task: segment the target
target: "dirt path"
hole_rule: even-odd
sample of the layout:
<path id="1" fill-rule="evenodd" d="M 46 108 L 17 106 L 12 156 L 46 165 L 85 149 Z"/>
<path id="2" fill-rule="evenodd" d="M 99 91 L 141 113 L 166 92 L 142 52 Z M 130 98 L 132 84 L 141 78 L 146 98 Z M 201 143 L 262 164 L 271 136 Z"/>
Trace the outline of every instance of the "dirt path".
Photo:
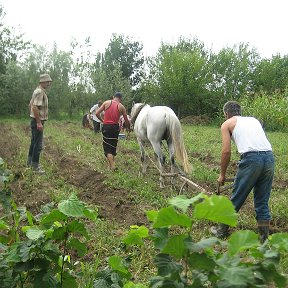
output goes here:
<path id="1" fill-rule="evenodd" d="M 94 170 L 70 156 L 66 156 L 59 148 L 53 145 L 51 139 L 45 137 L 45 149 L 42 156 L 55 167 L 52 179 L 63 178 L 66 184 L 76 187 L 79 192 L 78 197 L 86 203 L 96 205 L 99 209 L 99 216 L 104 219 L 117 222 L 120 225 L 129 226 L 133 224 L 140 225 L 147 222 L 145 213 L 141 207 L 134 202 L 130 192 L 120 189 L 113 189 L 104 184 L 106 177 L 104 174 Z M 8 167 L 13 167 L 13 172 L 17 174 L 11 186 L 13 194 L 13 198 L 17 205 L 24 205 L 33 213 L 39 212 L 41 205 L 51 202 L 49 195 L 53 189 L 59 189 L 52 180 L 46 177 L 36 176 L 31 173 L 27 173 L 29 168 L 18 166 L 16 161 L 19 152 L 20 142 L 17 136 L 10 131 L 9 124 L 1 124 L 0 129 L 0 135 L 6 135 L 0 138 L 0 155 L 8 165 Z M 31 177 L 39 177 L 38 185 L 31 187 Z M 20 127 L 28 134 L 27 127 Z"/>

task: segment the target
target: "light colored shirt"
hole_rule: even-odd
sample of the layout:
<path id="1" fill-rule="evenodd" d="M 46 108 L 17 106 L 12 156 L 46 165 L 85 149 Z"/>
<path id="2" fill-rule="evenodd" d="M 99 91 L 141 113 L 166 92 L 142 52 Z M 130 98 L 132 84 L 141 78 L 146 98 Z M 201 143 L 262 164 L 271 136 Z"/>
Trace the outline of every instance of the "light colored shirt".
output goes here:
<path id="1" fill-rule="evenodd" d="M 38 107 L 40 120 L 47 120 L 48 118 L 48 98 L 44 89 L 40 86 L 38 86 L 34 91 L 32 95 L 32 97 L 29 104 L 30 110 L 30 117 L 35 118 L 32 108 L 33 105 Z"/>
<path id="2" fill-rule="evenodd" d="M 96 113 L 96 112 L 99 107 L 98 103 L 97 105 L 96 103 L 90 110 L 90 112 L 92 116 L 93 121 L 100 122 L 101 122 L 97 117 L 95 113 Z"/>
<path id="3" fill-rule="evenodd" d="M 232 139 L 235 143 L 237 147 L 238 152 L 241 154 L 248 152 L 255 151 L 272 151 L 272 147 L 266 136 L 261 124 L 257 119 L 253 117 L 249 117 L 235 116 L 237 120 L 235 127 L 232 134 Z"/>

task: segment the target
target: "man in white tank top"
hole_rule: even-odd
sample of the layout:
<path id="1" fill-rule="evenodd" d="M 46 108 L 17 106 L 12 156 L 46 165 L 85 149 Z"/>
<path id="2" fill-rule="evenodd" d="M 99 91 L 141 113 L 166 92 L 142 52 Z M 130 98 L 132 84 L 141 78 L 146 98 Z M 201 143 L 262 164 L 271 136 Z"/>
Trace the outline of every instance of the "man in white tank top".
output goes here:
<path id="1" fill-rule="evenodd" d="M 240 104 L 234 101 L 229 101 L 223 106 L 223 111 L 227 120 L 221 125 L 222 143 L 221 166 L 221 172 L 218 179 L 220 185 L 224 186 L 227 168 L 229 164 L 231 155 L 231 139 L 236 145 L 241 159 L 239 162 L 238 168 L 234 182 L 231 200 L 237 212 L 239 211 L 252 189 L 254 194 L 254 205 L 261 243 L 265 241 L 269 234 L 269 225 L 271 217 L 268 204 L 271 191 L 274 173 L 274 158 L 271 145 L 266 136 L 260 122 L 253 117 L 242 117 Z M 217 228 L 212 226 L 211 232 L 219 238 L 225 238 L 228 234 L 228 225 L 221 224 Z"/>

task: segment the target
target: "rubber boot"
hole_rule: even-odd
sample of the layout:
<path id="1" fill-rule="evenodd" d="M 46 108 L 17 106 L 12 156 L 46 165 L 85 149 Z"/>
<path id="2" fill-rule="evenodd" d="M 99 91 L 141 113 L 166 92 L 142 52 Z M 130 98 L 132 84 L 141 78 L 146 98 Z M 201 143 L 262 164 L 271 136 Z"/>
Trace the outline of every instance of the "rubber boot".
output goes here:
<path id="1" fill-rule="evenodd" d="M 229 226 L 225 224 L 220 223 L 216 228 L 216 226 L 212 226 L 210 230 L 212 234 L 218 238 L 222 239 L 227 237 L 229 234 L 228 232 Z"/>
<path id="2" fill-rule="evenodd" d="M 260 242 L 263 243 L 264 243 L 267 238 L 268 238 L 269 234 L 269 227 L 270 221 L 268 220 L 260 220 L 262 221 L 257 221 L 259 234 L 260 234 Z"/>

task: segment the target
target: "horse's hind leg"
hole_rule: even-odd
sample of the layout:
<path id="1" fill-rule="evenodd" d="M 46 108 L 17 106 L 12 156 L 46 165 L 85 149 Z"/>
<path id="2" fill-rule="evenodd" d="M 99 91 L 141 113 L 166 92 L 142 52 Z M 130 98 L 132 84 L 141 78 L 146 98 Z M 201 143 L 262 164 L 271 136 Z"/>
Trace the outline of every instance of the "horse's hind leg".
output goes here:
<path id="1" fill-rule="evenodd" d="M 145 174 L 147 170 L 148 164 L 146 160 L 146 157 L 144 147 L 144 142 L 139 140 L 139 144 L 141 153 L 141 169 L 140 173 Z"/>
<path id="2" fill-rule="evenodd" d="M 160 188 L 164 188 L 164 177 L 162 175 L 164 171 L 165 157 L 162 153 L 161 148 L 161 143 L 157 143 L 151 142 L 152 145 L 155 153 L 158 157 L 158 161 L 160 170 L 160 175 L 159 179 L 160 183 Z"/>
<path id="3" fill-rule="evenodd" d="M 172 140 L 168 141 L 167 142 L 167 143 L 169 151 L 171 167 L 171 174 L 178 173 L 179 171 L 179 169 L 175 161 L 174 148 L 172 141 Z M 175 183 L 175 178 L 173 175 L 171 178 L 171 183 L 173 187 Z"/>

